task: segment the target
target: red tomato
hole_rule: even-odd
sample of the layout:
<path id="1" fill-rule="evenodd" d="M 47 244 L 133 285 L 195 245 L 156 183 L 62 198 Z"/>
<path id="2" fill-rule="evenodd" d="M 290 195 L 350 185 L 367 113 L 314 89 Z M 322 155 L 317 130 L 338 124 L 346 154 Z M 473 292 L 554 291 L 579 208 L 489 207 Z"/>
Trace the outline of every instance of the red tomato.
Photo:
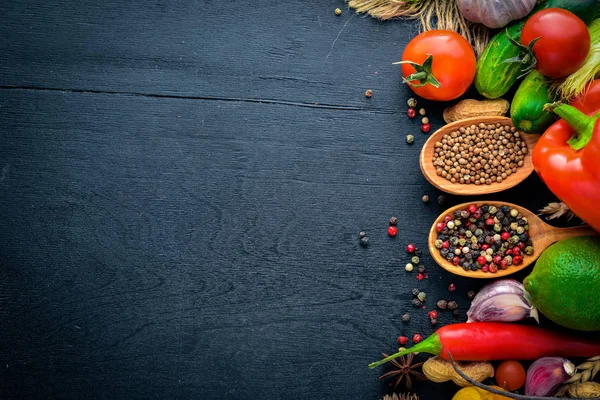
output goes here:
<path id="1" fill-rule="evenodd" d="M 440 101 L 447 101 L 452 100 L 464 94 L 474 80 L 476 66 L 476 59 L 472 48 L 465 38 L 452 31 L 444 30 L 433 30 L 419 34 L 407 44 L 402 57 L 402 72 L 405 79 L 417 71 L 413 65 L 403 62 L 410 62 L 422 65 L 430 54 L 433 59 L 431 70 L 426 72 L 433 76 L 441 85 L 437 87 L 430 83 L 417 87 L 422 81 L 416 79 L 408 81 L 409 87 L 418 95 L 426 99 Z"/>
<path id="2" fill-rule="evenodd" d="M 513 391 L 518 389 L 524 385 L 526 380 L 526 372 L 523 366 L 517 361 L 503 361 L 497 368 L 495 373 L 496 379 L 496 383 L 503 388 L 506 384 L 506 389 Z"/>
<path id="3" fill-rule="evenodd" d="M 566 10 L 557 8 L 549 8 L 533 14 L 525 24 L 521 36 L 522 45 L 528 46 L 533 39 L 541 37 L 533 46 L 533 52 L 538 62 L 536 68 L 542 75 L 553 78 L 561 78 L 569 75 L 576 71 L 583 65 L 590 50 L 590 34 L 584 22 L 574 14 Z"/>

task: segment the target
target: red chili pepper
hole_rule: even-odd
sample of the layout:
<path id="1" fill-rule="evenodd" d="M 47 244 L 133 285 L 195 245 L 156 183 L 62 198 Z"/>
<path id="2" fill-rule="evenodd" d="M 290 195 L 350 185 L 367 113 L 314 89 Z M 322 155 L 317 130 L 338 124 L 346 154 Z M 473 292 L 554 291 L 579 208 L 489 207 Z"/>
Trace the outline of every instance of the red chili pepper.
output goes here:
<path id="1" fill-rule="evenodd" d="M 444 359 L 449 360 L 451 355 L 454 360 L 461 361 L 523 360 L 534 360 L 544 357 L 554 356 L 561 357 L 591 357 L 600 353 L 600 342 L 583 339 L 547 330 L 534 326 L 507 323 L 491 322 L 474 322 L 447 325 L 439 329 L 433 334 L 421 342 L 412 347 L 394 354 L 379 361 L 369 364 L 370 369 L 378 366 L 398 357 L 411 353 L 422 352 L 438 355 Z"/>
<path id="2" fill-rule="evenodd" d="M 584 95 L 577 98 L 570 105 L 557 103 L 549 104 L 545 108 L 558 114 L 562 119 L 549 127 L 536 144 L 532 153 L 532 158 L 535 170 L 552 192 L 559 198 L 579 217 L 600 233 L 600 214 L 596 205 L 600 202 L 600 84 L 599 79 L 591 83 Z"/>

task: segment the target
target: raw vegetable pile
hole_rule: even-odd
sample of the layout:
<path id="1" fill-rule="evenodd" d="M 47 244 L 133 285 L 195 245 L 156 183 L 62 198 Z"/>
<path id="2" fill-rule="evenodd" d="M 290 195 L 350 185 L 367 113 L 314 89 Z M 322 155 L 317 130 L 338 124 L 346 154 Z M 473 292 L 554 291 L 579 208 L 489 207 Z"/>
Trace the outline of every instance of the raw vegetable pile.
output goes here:
<path id="1" fill-rule="evenodd" d="M 467 99 L 445 110 L 444 119 L 458 127 L 437 141 L 435 155 L 428 159 L 439 178 L 467 187 L 499 185 L 507 177 L 506 168 L 492 172 L 491 167 L 508 166 L 512 174 L 529 158 L 538 176 L 572 213 L 600 233 L 600 86 L 600 0 L 518 0 L 508 1 L 474 0 L 349 0 L 349 6 L 385 20 L 392 17 L 418 18 L 426 29 L 408 42 L 399 63 L 403 80 L 416 96 L 409 100 L 409 117 L 414 118 L 418 98 L 445 102 L 460 98 L 473 85 L 483 99 Z M 538 248 L 534 232 L 528 232 L 527 222 L 516 209 L 466 205 L 433 226 L 434 243 L 430 246 L 458 270 L 494 272 L 523 262 L 523 257 L 540 257 L 524 281 L 504 278 L 494 280 L 472 295 L 467 323 L 446 324 L 426 339 L 415 333 L 412 345 L 369 365 L 371 369 L 390 362 L 399 369 L 383 374 L 382 378 L 398 375 L 397 386 L 406 378 L 410 389 L 410 375 L 435 382 L 451 381 L 462 387 L 452 399 L 492 399 L 542 397 L 600 398 L 600 341 L 581 336 L 578 331 L 600 331 L 600 238 L 594 235 L 557 239 Z M 478 123 L 475 119 L 487 116 L 502 116 L 509 112 L 513 126 Z M 512 143 L 504 134 L 520 137 L 521 132 L 539 136 L 529 145 Z M 561 334 L 540 324 L 539 314 L 567 329 Z M 411 364 L 415 353 L 434 355 L 423 363 Z M 439 312 L 455 308 L 456 302 L 438 301 Z M 425 294 L 414 288 L 417 306 L 425 302 Z M 429 313 L 433 325 L 437 324 L 438 310 Z M 400 336 L 397 343 L 408 346 L 409 337 Z M 413 244 L 406 247 L 409 253 L 416 252 Z M 437 20 L 437 29 L 432 29 L 431 20 Z M 480 158 L 483 147 L 490 153 Z M 406 322 L 411 318 L 406 313 L 401 319 Z M 469 117 L 468 126 L 459 124 Z"/>

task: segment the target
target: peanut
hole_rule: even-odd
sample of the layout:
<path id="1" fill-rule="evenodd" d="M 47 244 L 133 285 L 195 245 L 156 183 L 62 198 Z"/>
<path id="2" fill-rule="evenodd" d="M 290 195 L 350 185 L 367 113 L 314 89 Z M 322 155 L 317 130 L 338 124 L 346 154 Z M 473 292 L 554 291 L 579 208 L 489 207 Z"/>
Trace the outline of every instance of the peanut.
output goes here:
<path id="1" fill-rule="evenodd" d="M 510 106 L 509 102 L 503 99 L 489 99 L 480 101 L 471 99 L 465 99 L 453 106 L 445 109 L 443 113 L 443 117 L 446 123 L 449 123 L 472 117 L 487 116 L 504 116 L 508 113 Z"/>
<path id="2" fill-rule="evenodd" d="M 431 381 L 439 383 L 451 380 L 459 386 L 463 387 L 470 386 L 468 382 L 459 376 L 453 368 L 450 362 L 442 359 L 436 356 L 428 359 L 422 366 L 423 373 Z M 469 363 L 457 363 L 457 367 L 465 374 L 477 382 L 481 382 L 486 378 L 494 376 L 494 369 L 490 362 L 473 362 Z"/>
<path id="3" fill-rule="evenodd" d="M 574 384 L 569 385 L 568 392 L 569 397 L 585 398 L 596 398 L 600 397 L 600 383 L 590 381 L 582 383 Z"/>

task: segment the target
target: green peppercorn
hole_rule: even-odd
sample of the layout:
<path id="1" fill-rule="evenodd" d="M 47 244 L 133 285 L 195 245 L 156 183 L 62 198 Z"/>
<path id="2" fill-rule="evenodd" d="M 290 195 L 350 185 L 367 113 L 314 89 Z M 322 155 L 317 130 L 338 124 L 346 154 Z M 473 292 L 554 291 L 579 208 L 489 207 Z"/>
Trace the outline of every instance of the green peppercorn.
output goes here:
<path id="1" fill-rule="evenodd" d="M 519 238 L 518 235 L 515 235 L 509 238 L 509 243 L 513 244 L 517 244 L 519 242 Z"/>
<path id="2" fill-rule="evenodd" d="M 434 246 L 439 249 L 443 248 L 442 247 L 443 241 L 439 239 L 438 239 L 434 242 Z"/>
<path id="3" fill-rule="evenodd" d="M 473 233 L 469 230 L 468 229 L 465 233 L 465 235 L 467 238 L 471 238 L 473 235 Z"/>
<path id="4" fill-rule="evenodd" d="M 512 265 L 512 257 L 511 255 L 507 255 L 504 257 L 508 264 L 508 265 Z"/>
<path id="5" fill-rule="evenodd" d="M 494 228 L 493 226 L 494 231 L 499 232 L 503 231 L 502 230 L 502 225 L 498 223 L 494 224 Z"/>
<path id="6" fill-rule="evenodd" d="M 462 247 L 463 245 L 464 247 L 466 243 L 466 239 L 464 238 L 460 238 L 458 242 L 458 244 Z"/>
<path id="7" fill-rule="evenodd" d="M 519 235 L 525 232 L 525 229 L 523 227 L 519 226 L 516 229 L 517 234 L 519 234 Z"/>
<path id="8" fill-rule="evenodd" d="M 525 254 L 530 255 L 532 255 L 534 252 L 534 250 L 532 246 L 526 246 L 524 250 Z"/>
<path id="9" fill-rule="evenodd" d="M 335 14 L 336 16 L 340 16 L 342 12 L 343 11 L 339 8 L 336 8 L 335 10 Z"/>
<path id="10" fill-rule="evenodd" d="M 413 256 L 411 259 L 411 261 L 413 265 L 418 264 L 419 264 L 420 260 L 418 256 Z"/>
<path id="11" fill-rule="evenodd" d="M 514 231 L 517 230 L 518 226 L 519 227 L 517 222 L 514 222 L 510 224 L 510 229 Z"/>
<path id="12" fill-rule="evenodd" d="M 412 144 L 414 141 L 414 135 L 409 134 L 409 135 L 406 136 L 406 141 L 408 144 Z"/>
<path id="13" fill-rule="evenodd" d="M 454 220 L 455 227 L 456 225 L 457 227 L 462 225 L 462 221 L 461 221 L 457 219 L 458 220 Z"/>
<path id="14" fill-rule="evenodd" d="M 476 244 L 478 241 L 477 237 L 476 236 L 472 236 L 471 238 L 471 242 L 472 244 Z"/>
<path id="15" fill-rule="evenodd" d="M 497 208 L 494 206 L 489 206 L 488 211 L 491 214 L 495 214 L 497 212 Z"/>
<path id="16" fill-rule="evenodd" d="M 425 292 L 419 292 L 417 296 L 417 297 L 419 301 L 424 302 L 426 300 L 426 296 L 427 297 Z"/>
<path id="17" fill-rule="evenodd" d="M 480 237 L 478 236 L 482 236 L 483 232 L 482 229 L 478 229 L 480 228 L 476 229 L 474 233 L 475 233 L 475 236 Z"/>
<path id="18" fill-rule="evenodd" d="M 410 107 L 415 108 L 417 105 L 417 100 L 414 98 L 409 98 L 407 102 L 407 105 Z"/>
<path id="19" fill-rule="evenodd" d="M 513 217 L 517 217 L 519 213 L 518 210 L 513 208 L 513 209 L 510 210 L 510 216 Z"/>

